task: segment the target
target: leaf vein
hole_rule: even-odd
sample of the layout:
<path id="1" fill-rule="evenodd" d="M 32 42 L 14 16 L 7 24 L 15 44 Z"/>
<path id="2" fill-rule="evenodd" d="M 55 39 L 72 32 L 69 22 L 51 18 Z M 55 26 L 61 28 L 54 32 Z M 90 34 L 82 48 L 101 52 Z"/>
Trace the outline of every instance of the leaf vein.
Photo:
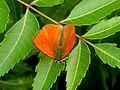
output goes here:
<path id="1" fill-rule="evenodd" d="M 112 3 L 116 1 L 115 0 L 113 1 L 112 1 L 108 3 L 106 3 L 106 4 L 95 9 L 90 11 L 91 12 L 86 13 L 76 17 L 70 18 L 63 20 L 64 22 L 67 21 L 79 18 L 89 14 L 94 12 L 95 11 L 96 11 Z"/>
<path id="2" fill-rule="evenodd" d="M 120 62 L 119 60 L 108 53 L 96 46 L 94 47 L 99 50 L 105 54 L 119 62 Z"/>
<path id="3" fill-rule="evenodd" d="M 18 43 L 23 33 L 25 26 L 27 18 L 27 14 L 26 12 L 24 19 L 23 26 L 21 30 L 21 32 L 17 40 L 14 45 L 9 52 L 9 53 L 4 60 L 0 65 L 0 67 L 4 64 L 11 54 Z"/>

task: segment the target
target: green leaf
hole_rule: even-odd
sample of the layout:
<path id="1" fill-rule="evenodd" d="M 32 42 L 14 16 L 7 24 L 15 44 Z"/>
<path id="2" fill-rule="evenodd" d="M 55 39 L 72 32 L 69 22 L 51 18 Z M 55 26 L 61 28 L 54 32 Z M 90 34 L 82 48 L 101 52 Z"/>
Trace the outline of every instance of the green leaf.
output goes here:
<path id="1" fill-rule="evenodd" d="M 10 12 L 8 7 L 4 0 L 0 0 L 0 33 L 2 33 L 5 29 L 8 21 L 9 13 Z"/>
<path id="2" fill-rule="evenodd" d="M 71 24 L 71 23 L 77 26 L 85 25 L 89 25 L 97 22 L 102 18 L 109 14 L 113 11 L 119 8 L 120 8 L 120 1 L 118 0 L 103 0 L 105 1 L 101 0 L 84 0 L 78 4 L 71 12 L 69 16 L 64 20 L 60 21 L 62 23 L 67 24 Z"/>
<path id="3" fill-rule="evenodd" d="M 107 63 L 112 67 L 116 67 L 116 65 L 119 69 L 120 67 L 120 48 L 118 48 L 117 49 L 116 44 L 107 43 L 104 43 L 100 44 L 96 44 L 92 47 L 94 47 L 97 54 L 100 58 L 105 64 Z"/>
<path id="4" fill-rule="evenodd" d="M 120 17 L 113 17 L 112 19 L 108 20 L 103 20 L 101 21 L 97 24 L 92 27 L 83 37 L 87 39 L 101 39 L 106 38 L 111 35 L 115 34 L 116 32 L 120 31 Z"/>
<path id="5" fill-rule="evenodd" d="M 10 0 L 12 1 L 8 0 L 5 0 L 5 1 L 7 4 L 10 10 L 10 14 L 9 17 L 10 21 L 8 22 L 11 22 L 16 23 L 20 18 L 21 13 L 22 13 L 21 9 L 21 5 L 23 5 L 16 0 Z"/>
<path id="6" fill-rule="evenodd" d="M 4 75 L 10 68 L 14 68 L 13 67 L 20 59 L 24 59 L 28 54 L 34 47 L 32 41 L 34 35 L 38 32 L 39 26 L 37 21 L 33 14 L 31 13 L 27 10 L 25 16 L 19 21 L 6 33 L 5 38 L 0 45 L 0 76 Z"/>
<path id="7" fill-rule="evenodd" d="M 36 0 L 32 3 L 35 5 L 41 7 L 49 7 L 60 4 L 64 2 L 64 0 Z"/>
<path id="8" fill-rule="evenodd" d="M 74 0 L 74 3 L 73 0 L 65 0 L 64 3 L 63 3 L 59 5 L 53 6 L 55 7 L 51 7 L 47 8 L 49 7 L 38 8 L 38 10 L 39 10 L 53 19 L 57 21 L 59 21 L 65 18 L 66 18 L 66 16 L 70 11 L 71 10 L 75 7 L 74 6 L 80 2 L 80 0 Z M 47 24 L 52 23 L 52 22 L 48 20 L 44 17 L 39 17 L 41 21 L 43 24 Z M 72 5 L 71 3 L 72 1 Z M 61 12 L 62 10 L 62 14 Z"/>
<path id="9" fill-rule="evenodd" d="M 68 60 L 66 69 L 67 73 L 66 79 L 67 85 L 67 90 L 76 90 L 77 86 L 80 84 L 82 80 L 85 76 L 86 72 L 88 69 L 90 62 L 90 52 L 88 47 L 87 44 L 86 45 L 83 41 L 79 41 L 78 45 L 76 46 L 74 50 L 70 53 L 69 58 Z"/>
<path id="10" fill-rule="evenodd" d="M 18 77 L 14 79 L 6 80 L 0 80 L 0 89 L 3 90 L 27 90 L 33 87 L 31 86 L 33 82 L 33 78 L 30 76 L 26 76 L 28 77 L 24 77 L 22 78 Z"/>
<path id="11" fill-rule="evenodd" d="M 65 69 L 64 68 L 64 63 L 59 64 L 54 61 L 56 60 L 51 59 L 48 57 L 42 54 L 40 56 L 40 61 L 36 68 L 37 75 L 36 76 L 34 80 L 33 86 L 33 90 L 49 90 L 52 86 L 52 85 L 56 80 L 58 75 L 59 77 L 61 70 Z"/>

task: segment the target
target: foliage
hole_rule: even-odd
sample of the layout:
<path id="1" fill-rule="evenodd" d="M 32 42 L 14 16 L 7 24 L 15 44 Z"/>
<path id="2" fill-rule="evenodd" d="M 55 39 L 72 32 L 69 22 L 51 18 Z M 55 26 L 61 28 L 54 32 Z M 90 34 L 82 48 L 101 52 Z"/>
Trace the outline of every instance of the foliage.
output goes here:
<path id="1" fill-rule="evenodd" d="M 120 41 L 119 42 L 120 34 L 120 10 L 119 12 L 120 6 L 120 1 L 118 0 L 59 0 L 24 0 L 25 2 L 31 4 L 26 4 L 26 6 L 22 6 L 22 3 L 15 0 L 11 0 L 11 2 L 8 0 L 0 0 L 0 77 L 0 90 L 27 90 L 31 89 L 36 90 L 50 90 L 48 89 L 54 90 L 58 89 L 59 90 L 63 89 L 70 90 L 85 90 L 89 89 L 104 90 L 114 89 L 117 90 L 118 84 L 120 80 L 118 80 L 120 71 Z M 39 52 L 34 46 L 32 41 L 34 37 L 42 26 L 53 22 L 43 16 L 47 15 L 53 19 L 58 21 L 62 24 L 74 24 L 76 27 L 76 38 L 78 38 L 75 47 L 68 56 L 68 58 L 64 61 L 59 64 L 54 61 L 56 60 L 51 59 Z M 39 15 L 35 9 L 33 9 L 32 5 L 36 7 L 36 9 L 44 13 L 46 15 Z M 27 5 L 29 8 L 25 9 Z M 36 11 L 35 13 L 32 10 Z M 106 81 L 109 80 L 110 82 Z"/>
<path id="2" fill-rule="evenodd" d="M 64 63 L 58 64 L 56 63 L 51 59 L 47 57 L 44 56 L 46 55 L 40 54 L 40 58 L 41 60 L 36 68 L 36 72 L 38 72 L 34 80 L 35 82 L 33 84 L 33 90 L 47 90 L 51 87 L 53 82 L 55 82 L 55 81 L 58 75 L 59 77 L 61 70 L 64 70 Z"/>
<path id="3" fill-rule="evenodd" d="M 9 12 L 10 12 L 8 7 L 5 3 L 4 0 L 1 0 L 0 3 L 0 33 L 4 31 L 8 20 Z"/>
<path id="4" fill-rule="evenodd" d="M 45 1 L 41 0 L 36 0 L 31 4 L 33 4 L 40 7 L 49 7 L 60 4 L 64 2 L 64 0 L 56 0 L 58 1 L 54 0 L 43 0 Z"/>
<path id="5" fill-rule="evenodd" d="M 73 50 L 69 56 L 69 60 L 68 60 L 66 68 L 67 74 L 66 78 L 67 86 L 67 90 L 74 90 L 76 89 L 76 85 L 79 85 L 82 80 L 83 77 L 84 79 L 87 70 L 89 66 L 90 62 L 90 52 L 88 47 L 84 42 L 80 41 L 79 40 L 78 46 L 76 46 L 74 50 Z"/>

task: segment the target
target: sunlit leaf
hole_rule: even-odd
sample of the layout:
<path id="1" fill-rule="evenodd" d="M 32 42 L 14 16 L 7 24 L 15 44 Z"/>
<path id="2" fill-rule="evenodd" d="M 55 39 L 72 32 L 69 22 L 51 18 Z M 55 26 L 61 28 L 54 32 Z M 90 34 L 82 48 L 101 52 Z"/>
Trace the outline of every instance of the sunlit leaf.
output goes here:
<path id="1" fill-rule="evenodd" d="M 120 17 L 115 17 L 109 20 L 103 20 L 101 21 L 97 24 L 92 27 L 83 37 L 87 39 L 102 39 L 114 34 L 119 31 L 120 31 Z"/>
<path id="2" fill-rule="evenodd" d="M 97 44 L 92 47 L 94 47 L 97 54 L 100 58 L 105 64 L 107 63 L 108 64 L 112 67 L 116 67 L 116 65 L 119 69 L 120 67 L 120 48 L 118 48 L 117 49 L 116 44 L 104 43 L 100 44 Z"/>
<path id="3" fill-rule="evenodd" d="M 14 66 L 20 59 L 24 59 L 29 52 L 30 52 L 32 48 L 34 48 L 32 41 L 32 40 L 34 36 L 38 31 L 39 30 L 39 26 L 37 21 L 33 14 L 31 13 L 27 10 L 25 16 L 20 20 L 5 34 L 5 38 L 0 45 L 0 76 L 4 75 L 4 74 L 9 71 L 8 70 Z"/>
<path id="4" fill-rule="evenodd" d="M 61 70 L 65 69 L 64 68 L 64 63 L 59 64 L 54 61 L 56 60 L 53 60 L 46 56 L 42 54 L 40 56 L 40 61 L 36 68 L 37 75 L 36 76 L 34 80 L 33 86 L 33 90 L 49 90 L 52 86 L 55 81 L 56 81 L 58 75 L 59 77 Z"/>
<path id="5" fill-rule="evenodd" d="M 78 45 L 73 50 L 70 54 L 67 64 L 66 70 L 67 72 L 66 80 L 67 84 L 66 87 L 67 85 L 67 90 L 76 90 L 77 86 L 81 83 L 82 80 L 85 76 L 86 72 L 88 69 L 90 62 L 90 52 L 88 47 L 87 44 L 86 45 L 83 41 L 79 41 Z"/>
<path id="6" fill-rule="evenodd" d="M 78 4 L 71 12 L 69 16 L 64 20 L 61 21 L 61 23 L 67 24 L 71 24 L 71 23 L 78 26 L 85 25 L 89 25 L 97 22 L 102 18 L 109 14 L 113 11 L 119 8 L 120 8 L 120 1 L 118 0 L 103 0 L 105 1 L 101 0 L 84 0 Z"/>
<path id="7" fill-rule="evenodd" d="M 10 12 L 8 7 L 6 3 L 5 4 L 4 0 L 0 0 L 0 33 L 4 31 L 6 27 L 8 20 L 9 12 Z"/>
<path id="8" fill-rule="evenodd" d="M 32 3 L 35 5 L 41 7 L 48 7 L 60 4 L 64 2 L 64 0 L 36 0 Z"/>

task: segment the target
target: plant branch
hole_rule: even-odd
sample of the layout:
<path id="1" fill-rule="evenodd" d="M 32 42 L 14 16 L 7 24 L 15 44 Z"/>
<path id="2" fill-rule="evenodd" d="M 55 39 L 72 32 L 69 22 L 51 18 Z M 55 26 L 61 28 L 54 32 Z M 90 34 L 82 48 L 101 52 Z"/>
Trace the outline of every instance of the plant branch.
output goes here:
<path id="1" fill-rule="evenodd" d="M 38 13 L 49 20 L 56 24 L 58 24 L 60 23 L 56 21 L 49 17 L 43 13 L 34 8 L 30 5 L 20 0 L 16 0 L 19 2 L 31 9 Z"/>

